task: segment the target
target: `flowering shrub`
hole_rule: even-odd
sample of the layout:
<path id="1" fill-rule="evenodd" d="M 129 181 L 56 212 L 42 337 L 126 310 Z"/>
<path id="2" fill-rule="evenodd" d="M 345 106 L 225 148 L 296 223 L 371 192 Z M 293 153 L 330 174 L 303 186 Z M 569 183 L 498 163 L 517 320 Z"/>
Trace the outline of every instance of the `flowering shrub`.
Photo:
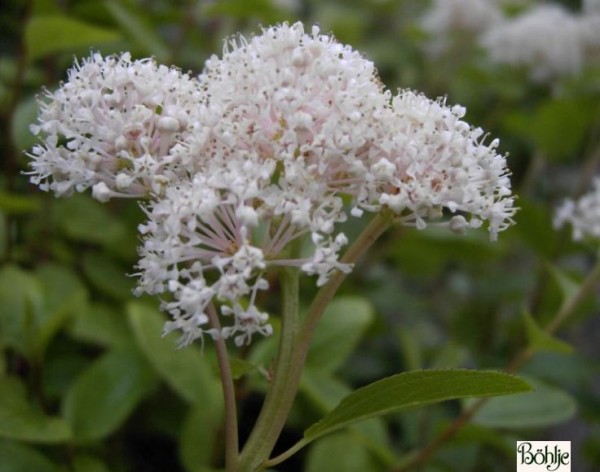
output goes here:
<path id="1" fill-rule="evenodd" d="M 155 0 L 146 3 L 94 2 L 52 10 L 52 2 L 22 12 L 25 31 L 17 57 L 0 60 L 0 108 L 13 126 L 6 140 L 5 191 L 0 191 L 0 332 L 0 455 L 10 470 L 223 470 L 232 471 L 285 470 L 492 470 L 514 466 L 514 451 L 495 444 L 560 436 L 571 440 L 577 461 L 595 467 L 593 431 L 583 445 L 564 422 L 591 429 L 597 423 L 589 393 L 597 363 L 593 357 L 597 283 L 600 273 L 593 250 L 597 242 L 595 161 L 597 154 L 597 11 L 594 1 L 584 2 L 583 12 L 524 1 L 368 2 L 351 6 L 337 2 L 202 2 L 188 9 Z M 533 18 L 543 10 L 552 20 L 552 31 Z M 80 58 L 63 77 L 73 55 Z M 427 415 L 406 410 L 427 407 Z M 527 380 L 512 375 L 522 369 Z"/>

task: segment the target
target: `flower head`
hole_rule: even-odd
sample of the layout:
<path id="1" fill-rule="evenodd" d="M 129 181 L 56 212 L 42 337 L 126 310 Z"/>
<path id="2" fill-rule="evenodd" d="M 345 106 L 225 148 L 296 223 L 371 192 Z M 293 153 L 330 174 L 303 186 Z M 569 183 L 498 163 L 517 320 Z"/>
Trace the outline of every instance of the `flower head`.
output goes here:
<path id="1" fill-rule="evenodd" d="M 148 60 L 132 61 L 128 54 L 106 58 L 96 55 L 70 71 L 69 80 L 54 94 L 48 93 L 35 130 L 44 140 L 32 152 L 32 181 L 60 195 L 93 187 L 94 196 L 102 201 L 114 196 L 151 196 L 143 208 L 148 220 L 139 227 L 143 240 L 138 267 L 139 282 L 136 293 L 161 294 L 162 308 L 172 315 L 164 331 L 181 330 L 181 346 L 207 335 L 217 338 L 233 338 L 238 345 L 250 342 L 254 334 L 270 335 L 269 315 L 258 308 L 260 296 L 269 288 L 265 272 L 276 266 L 292 266 L 316 279 L 317 286 L 325 285 L 335 271 L 350 272 L 352 265 L 341 262 L 340 253 L 349 240 L 337 227 L 349 217 L 390 208 L 401 223 L 423 228 L 429 224 L 441 224 L 459 233 L 487 221 L 492 239 L 512 222 L 514 211 L 505 157 L 496 154 L 497 140 L 485 145 L 483 132 L 463 122 L 464 110 L 407 90 L 394 95 L 383 88 L 372 62 L 314 27 L 307 33 L 301 23 L 276 25 L 249 39 L 240 36 L 226 41 L 222 57 L 211 56 L 197 80 Z M 211 325 L 207 312 L 216 303 L 225 322 L 220 330 Z"/>
<path id="2" fill-rule="evenodd" d="M 41 137 L 41 143 L 31 151 L 31 181 L 44 190 L 50 190 L 61 196 L 92 187 L 94 197 L 101 201 L 117 196 L 143 197 L 150 193 L 158 193 L 178 172 L 179 163 L 170 153 L 185 133 L 199 95 L 197 83 L 178 70 L 157 64 L 151 59 L 132 61 L 128 52 L 118 56 L 103 57 L 99 54 L 94 54 L 70 70 L 67 81 L 55 92 L 46 91 L 40 102 L 40 112 L 37 125 L 32 126 L 32 131 Z"/>
<path id="3" fill-rule="evenodd" d="M 183 344 L 210 331 L 203 309 L 214 299 L 221 301 L 221 313 L 231 318 L 233 323 L 215 335 L 234 338 L 240 343 L 248 341 L 254 332 L 269 334 L 268 316 L 257 309 L 254 302 L 258 292 L 268 287 L 263 274 L 267 266 L 294 265 L 307 274 L 318 276 L 317 285 L 324 285 L 334 270 L 348 271 L 350 267 L 339 262 L 339 251 L 348 241 L 342 233 L 335 234 L 335 226 L 347 218 L 342 196 L 357 196 L 365 173 L 364 163 L 370 149 L 385 129 L 381 113 L 389 99 L 383 92 L 372 63 L 350 48 L 319 32 L 316 27 L 308 34 L 300 23 L 269 28 L 250 40 L 240 37 L 227 41 L 222 58 L 211 57 L 199 79 L 204 97 L 205 113 L 194 123 L 194 135 L 177 151 L 192 155 L 198 169 L 194 177 L 167 188 L 165 196 L 147 207 L 149 222 L 141 230 L 146 234 L 140 265 L 140 290 L 151 292 L 171 291 L 173 301 L 163 305 L 175 317 L 174 325 L 184 331 Z M 292 243 L 310 235 L 310 246 L 301 254 L 291 249 Z M 185 303 L 190 285 L 203 295 L 192 304 Z"/>
<path id="4" fill-rule="evenodd" d="M 554 218 L 554 223 L 555 227 L 560 228 L 569 223 L 572 227 L 572 236 L 575 241 L 580 241 L 587 238 L 596 239 L 600 239 L 600 178 L 595 178 L 592 190 L 577 200 L 567 199 L 557 208 Z"/>
<path id="5" fill-rule="evenodd" d="M 450 41 L 450 36 L 454 34 L 469 35 L 478 35 L 502 20 L 502 13 L 496 1 L 492 0 L 436 0 L 420 21 L 422 29 L 431 36 L 428 46 L 428 52 L 436 57 L 447 48 Z"/>
<path id="6" fill-rule="evenodd" d="M 543 82 L 579 73 L 584 64 L 584 54 L 578 17 L 557 5 L 545 4 L 535 7 L 521 15 L 498 24 L 485 33 L 481 42 L 493 62 L 527 68 L 533 81 Z"/>
<path id="7" fill-rule="evenodd" d="M 394 97 L 389 118 L 391 133 L 381 144 L 383 152 L 370 162 L 370 178 L 367 182 L 364 203 L 367 209 L 378 211 L 384 205 L 393 210 L 403 224 L 412 224 L 421 229 L 427 226 L 427 221 L 436 221 L 446 212 L 453 216 L 444 223 L 452 230 L 460 233 L 469 228 L 479 227 L 484 221 L 488 222 L 491 238 L 495 239 L 498 232 L 510 226 L 515 211 L 508 171 L 505 157 L 496 153 L 498 140 L 486 144 L 483 130 L 471 126 L 463 120 L 465 109 L 459 106 L 448 107 L 443 100 L 434 101 L 406 89 Z M 470 215 L 468 223 L 462 214 Z"/>

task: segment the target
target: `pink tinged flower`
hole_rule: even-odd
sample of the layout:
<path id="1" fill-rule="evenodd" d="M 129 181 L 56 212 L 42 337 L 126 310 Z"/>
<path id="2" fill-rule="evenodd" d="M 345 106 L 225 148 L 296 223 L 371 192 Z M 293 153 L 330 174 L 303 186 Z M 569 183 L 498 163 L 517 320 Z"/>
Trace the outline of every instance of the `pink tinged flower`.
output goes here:
<path id="1" fill-rule="evenodd" d="M 256 162 L 277 162 L 281 182 L 273 182 L 302 190 L 311 187 L 311 192 L 330 193 L 337 191 L 355 194 L 364 173 L 363 161 L 357 157 L 366 154 L 380 135 L 383 124 L 378 116 L 387 101 L 373 64 L 348 46 L 342 45 L 329 36 L 320 34 L 316 27 L 308 34 L 300 22 L 290 26 L 285 24 L 265 29 L 262 34 L 247 40 L 242 37 L 226 41 L 222 59 L 214 56 L 207 61 L 205 69 L 199 79 L 208 98 L 210 111 L 219 113 L 212 130 L 212 140 L 203 139 L 197 146 L 196 154 L 210 154 L 218 158 L 231 159 L 235 153 L 248 152 Z"/>
<path id="2" fill-rule="evenodd" d="M 116 197 L 144 197 L 151 193 L 160 193 L 164 186 L 186 170 L 175 154 L 170 154 L 178 141 L 184 138 L 193 121 L 191 117 L 198 107 L 200 94 L 197 82 L 178 70 L 157 64 L 151 59 L 132 61 L 128 52 L 117 56 L 103 57 L 99 54 L 94 54 L 70 70 L 67 81 L 55 92 L 46 91 L 39 101 L 40 110 L 37 124 L 31 127 L 33 133 L 40 137 L 40 144 L 36 145 L 28 155 L 31 159 L 29 174 L 32 182 L 44 190 L 50 190 L 61 196 L 92 187 L 94 197 L 101 201 Z"/>
<path id="3" fill-rule="evenodd" d="M 224 182 L 199 173 L 190 181 L 167 187 L 164 197 L 150 203 L 146 209 L 148 221 L 139 228 L 145 240 L 140 252 L 138 293 L 164 294 L 162 308 L 170 313 L 174 320 L 165 326 L 166 332 L 177 329 L 184 332 L 179 344 L 185 345 L 206 334 L 225 338 L 234 337 L 237 344 L 249 342 L 254 332 L 265 335 L 271 333 L 267 314 L 260 311 L 255 304 L 259 292 L 269 289 L 264 274 L 269 266 L 294 265 L 310 275 L 318 275 L 318 285 L 323 285 L 334 270 L 350 271 L 350 265 L 338 263 L 338 253 L 347 241 L 343 233 L 334 237 L 311 230 L 311 224 L 298 225 L 289 214 L 278 214 L 258 195 L 252 200 L 241 198 L 234 186 L 213 188 Z M 281 258 L 292 242 L 309 234 L 313 235 L 313 252 L 294 259 Z M 230 320 L 218 333 L 208 325 L 207 306 L 217 301 L 225 321 Z M 259 220 L 245 218 L 244 208 L 253 208 Z M 270 197 L 273 188 L 269 185 L 264 190 L 265 197 Z M 239 179 L 252 178 L 252 174 L 239 173 Z M 309 214 L 305 221 L 314 220 Z"/>
<path id="4" fill-rule="evenodd" d="M 487 220 L 491 238 L 496 239 L 496 234 L 511 225 L 515 211 L 508 171 L 505 157 L 496 153 L 498 140 L 486 144 L 482 129 L 473 128 L 462 119 L 466 111 L 460 106 L 448 107 L 443 100 L 433 101 L 422 95 L 406 90 L 394 97 L 389 117 L 390 133 L 382 144 L 383 154 L 374 158 L 370 164 L 370 177 L 365 180 L 364 199 L 363 204 L 366 210 L 377 211 L 384 205 L 396 213 L 400 222 L 423 229 L 431 222 L 438 220 L 446 213 L 450 215 L 467 215 L 469 219 L 453 216 L 443 224 L 452 230 L 461 233 L 468 228 L 477 228 Z"/>
<path id="5" fill-rule="evenodd" d="M 340 254 L 348 240 L 337 228 L 349 216 L 391 208 L 400 222 L 422 228 L 445 217 L 442 224 L 459 233 L 487 222 L 492 236 L 509 225 L 514 211 L 505 159 L 494 151 L 498 142 L 484 144 L 482 132 L 461 121 L 465 111 L 405 90 L 395 97 L 382 88 L 372 63 L 314 28 L 309 35 L 300 23 L 269 28 L 249 40 L 240 37 L 227 42 L 222 58 L 211 57 L 199 79 L 204 99 L 201 113 L 195 114 L 189 136 L 170 151 L 173 158 L 193 163 L 194 173 L 171 184 L 146 207 L 148 221 L 139 228 L 144 237 L 139 266 L 139 292 L 164 293 L 163 307 L 174 319 L 166 328 L 182 330 L 182 345 L 206 335 L 223 338 L 233 337 L 238 345 L 249 342 L 254 334 L 270 334 L 268 315 L 257 308 L 257 297 L 269 287 L 263 274 L 273 266 L 293 266 L 316 278 L 317 286 L 325 285 L 335 271 L 349 272 L 352 266 L 340 262 Z M 209 326 L 205 311 L 212 302 L 219 304 L 224 325 L 218 332 Z"/>

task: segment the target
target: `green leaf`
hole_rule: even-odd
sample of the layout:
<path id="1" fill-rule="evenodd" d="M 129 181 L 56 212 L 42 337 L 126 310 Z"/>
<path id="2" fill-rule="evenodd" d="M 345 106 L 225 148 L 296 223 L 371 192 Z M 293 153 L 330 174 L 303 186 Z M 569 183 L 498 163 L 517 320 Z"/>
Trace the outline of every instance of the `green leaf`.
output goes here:
<path id="1" fill-rule="evenodd" d="M 52 53 L 77 50 L 92 47 L 96 47 L 101 44 L 118 41 L 122 38 L 117 31 L 99 27 L 65 16 L 38 16 L 30 19 L 25 28 L 25 42 L 29 60 L 34 60 Z"/>
<path id="2" fill-rule="evenodd" d="M 355 391 L 343 399 L 340 404 L 319 421 L 305 431 L 303 442 L 306 444 L 324 435 L 331 433 L 358 421 L 382 415 L 453 399 L 513 394 L 530 390 L 529 384 L 517 377 L 499 372 L 459 370 L 426 370 L 401 373 L 378 381 Z"/>
<path id="3" fill-rule="evenodd" d="M 208 403 L 198 402 L 192 406 L 183 424 L 179 442 L 179 455 L 182 463 L 188 472 L 207 472 L 214 469 L 209 468 L 214 459 L 215 447 L 219 446 L 220 431 L 223 425 L 223 407 L 215 408 Z"/>
<path id="4" fill-rule="evenodd" d="M 566 273 L 557 267 L 550 264 L 548 264 L 549 271 L 552 277 L 557 284 L 561 291 L 563 298 L 563 304 L 568 302 L 579 292 L 581 284 L 575 280 L 570 276 Z"/>
<path id="5" fill-rule="evenodd" d="M 431 368 L 436 369 L 443 369 L 458 368 L 465 363 L 468 357 L 467 349 L 453 341 L 451 341 L 440 347 L 439 351 L 436 355 L 434 360 L 431 365 Z"/>
<path id="6" fill-rule="evenodd" d="M 38 269 L 37 278 L 43 289 L 43 308 L 39 325 L 38 342 L 43 352 L 52 338 L 60 329 L 70 317 L 80 312 L 87 304 L 88 295 L 87 290 L 73 271 L 59 265 L 47 264 Z"/>
<path id="7" fill-rule="evenodd" d="M 540 327 L 529 313 L 525 312 L 524 315 L 524 319 L 529 340 L 530 346 L 537 351 L 550 351 L 567 354 L 573 352 L 573 347 L 561 340 L 549 334 Z"/>
<path id="8" fill-rule="evenodd" d="M 377 464 L 371 456 L 368 451 L 358 438 L 347 433 L 339 433 L 323 439 L 311 447 L 308 453 L 307 458 L 306 472 L 359 472 L 384 470 L 382 466 L 377 467 Z"/>
<path id="9" fill-rule="evenodd" d="M 26 389 L 18 379 L 10 377 L 0 377 L 0 437 L 42 443 L 58 443 L 67 441 L 71 439 L 71 432 L 67 423 L 61 418 L 47 416 L 40 410 L 33 407 L 28 400 Z"/>
<path id="10" fill-rule="evenodd" d="M 342 296 L 333 300 L 325 311 L 311 344 L 307 359 L 307 365 L 314 369 L 332 372 L 341 366 L 354 349 L 368 327 L 373 322 L 374 314 L 371 304 L 365 299 L 355 296 Z"/>
<path id="11" fill-rule="evenodd" d="M 4 345 L 12 348 L 29 359 L 40 358 L 42 349 L 38 342 L 38 332 L 40 321 L 42 317 L 43 293 L 38 280 L 31 274 L 15 266 L 7 265 L 0 270 L 0 336 Z"/>
<path id="12" fill-rule="evenodd" d="M 575 414 L 577 407 L 576 401 L 569 394 L 562 390 L 530 377 L 525 377 L 535 390 L 531 392 L 523 393 L 505 398 L 492 398 L 477 412 L 473 418 L 474 423 L 491 427 L 506 428 L 541 428 L 564 422 Z"/>
<path id="13" fill-rule="evenodd" d="M 55 0 L 32 0 L 32 16 L 38 16 L 52 14 L 60 14 L 61 10 L 60 5 L 57 4 Z"/>
<path id="14" fill-rule="evenodd" d="M 133 39 L 137 46 L 148 54 L 156 57 L 159 62 L 163 62 L 168 60 L 170 55 L 168 47 L 152 28 L 144 24 L 141 18 L 145 18 L 143 10 L 135 11 L 131 11 L 118 2 L 110 0 L 106 2 L 106 7 L 125 33 Z"/>
<path id="15" fill-rule="evenodd" d="M 251 372 L 255 371 L 258 367 L 252 363 L 243 359 L 236 357 L 230 356 L 230 365 L 232 376 L 236 380 Z"/>
<path id="16" fill-rule="evenodd" d="M 87 295 L 85 289 L 79 282 L 76 276 L 66 269 L 47 266 L 40 269 L 37 277 L 16 267 L 7 266 L 0 273 L 0 305 L 4 318 L 2 322 L 2 332 L 7 338 L 6 342 L 22 352 L 31 355 L 41 356 L 51 338 L 65 322 L 68 316 L 81 306 Z"/>
<path id="17" fill-rule="evenodd" d="M 519 205 L 520 209 L 517 213 L 515 218 L 516 222 L 515 228 L 518 232 L 524 242 L 536 253 L 545 257 L 551 257 L 558 243 L 558 235 L 553 226 L 551 212 L 547 205 L 542 205 L 524 197 L 519 199 Z"/>
<path id="18" fill-rule="evenodd" d="M 37 139 L 31 132 L 29 128 L 30 124 L 35 123 L 38 113 L 38 104 L 35 96 L 29 96 L 20 101 L 17 106 L 14 113 L 11 124 L 11 136 L 15 147 L 22 150 L 29 149 L 36 143 Z"/>
<path id="19" fill-rule="evenodd" d="M 70 317 L 82 307 L 87 298 L 87 291 L 75 274 L 68 269 L 53 265 L 45 265 L 38 270 L 37 276 L 14 266 L 6 266 L 0 270 L 0 338 L 3 342 L 31 360 L 41 362 L 48 343 Z"/>
<path id="20" fill-rule="evenodd" d="M 60 472 L 59 468 L 42 454 L 33 448 L 17 442 L 7 441 L 0 441 L 0 472 Z"/>
<path id="21" fill-rule="evenodd" d="M 164 315 L 154 308 L 139 302 L 131 302 L 127 308 L 128 318 L 133 330 L 137 343 L 141 350 L 157 372 L 182 398 L 191 403 L 201 402 L 216 408 L 222 402 L 220 385 L 217 378 L 213 374 L 210 362 L 202 352 L 194 345 L 181 349 L 176 349 L 177 332 L 163 337 L 162 332 L 165 321 Z"/>
<path id="22" fill-rule="evenodd" d="M 266 23 L 275 23 L 283 20 L 285 16 L 275 8 L 272 1 L 268 0 L 229 0 L 225 1 L 212 3 L 207 5 L 204 11 L 207 16 L 219 18 L 223 17 L 232 18 L 237 18 L 246 20 L 250 17 L 258 17 Z"/>
<path id="23" fill-rule="evenodd" d="M 89 304 L 78 314 L 70 328 L 70 334 L 75 338 L 81 341 L 88 342 L 102 346 L 109 347 L 126 346 L 130 345 L 133 339 L 132 333 L 123 309 L 97 303 Z"/>
<path id="24" fill-rule="evenodd" d="M 67 199 L 55 201 L 53 207 L 57 225 L 69 239 L 79 242 L 107 245 L 123 239 L 126 232 L 124 223 L 110 213 L 106 206 L 92 199 L 89 195 L 79 194 Z"/>
<path id="25" fill-rule="evenodd" d="M 502 253 L 502 245 L 491 243 L 487 234 L 483 231 L 471 231 L 464 235 L 457 235 L 444 228 L 429 227 L 426 231 L 410 231 L 402 233 L 402 244 L 389 245 L 389 255 L 396 264 L 412 275 L 421 276 L 431 276 L 438 273 L 449 264 L 459 260 L 461 264 L 480 264 L 484 261 L 493 259 Z"/>
<path id="26" fill-rule="evenodd" d="M 578 152 L 588 132 L 589 127 L 593 121 L 597 104 L 594 100 L 584 99 L 563 98 L 546 100 L 532 112 L 517 111 L 507 116 L 505 124 L 509 131 L 521 136 L 529 141 L 546 156 L 552 159 L 561 159 L 572 155 Z"/>
<path id="27" fill-rule="evenodd" d="M 306 368 L 302 375 L 300 390 L 318 409 L 322 413 L 326 413 L 335 407 L 341 400 L 352 392 L 351 388 L 327 372 Z M 397 459 L 389 446 L 389 442 L 385 426 L 381 418 L 373 418 L 353 425 L 350 430 L 352 434 L 359 438 L 361 443 L 374 453 L 380 460 L 391 467 L 396 463 Z"/>
<path id="28" fill-rule="evenodd" d="M 87 253 L 83 256 L 83 267 L 85 274 L 96 288 L 106 295 L 117 300 L 126 300 L 131 298 L 135 283 L 133 279 L 125 274 L 125 270 L 104 254 L 99 252 Z"/>
<path id="29" fill-rule="evenodd" d="M 79 455 L 74 458 L 73 463 L 73 472 L 109 472 L 109 470 L 103 462 L 96 458 L 91 456 L 85 455 Z"/>
<path id="30" fill-rule="evenodd" d="M 109 352 L 96 361 L 77 379 L 68 392 L 63 403 L 63 414 L 72 427 L 74 438 L 79 441 L 86 441 L 100 439 L 110 434 L 120 426 L 139 403 L 156 385 L 156 379 L 150 367 L 136 350 L 114 350 Z"/>
<path id="31" fill-rule="evenodd" d="M 0 191 L 0 210 L 9 215 L 19 215 L 35 213 L 41 209 L 41 202 L 37 197 L 28 195 L 22 195 L 4 192 L 5 191 Z"/>

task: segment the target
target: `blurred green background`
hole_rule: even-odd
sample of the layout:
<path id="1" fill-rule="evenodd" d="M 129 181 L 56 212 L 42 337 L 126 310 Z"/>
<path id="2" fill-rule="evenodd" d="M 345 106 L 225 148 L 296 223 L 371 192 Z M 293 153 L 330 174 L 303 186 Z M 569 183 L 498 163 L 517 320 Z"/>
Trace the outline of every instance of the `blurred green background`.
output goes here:
<path id="1" fill-rule="evenodd" d="M 573 244 L 568 229 L 558 232 L 551 226 L 555 206 L 566 197 L 575 197 L 589 188 L 600 158 L 600 66 L 591 59 L 579 74 L 550 83 L 531 83 L 526 71 L 493 65 L 472 39 L 461 32 L 445 38 L 449 48 L 435 58 L 425 52 L 431 38 L 419 22 L 432 3 L 422 0 L 268 0 L 178 1 L 6 0 L 0 18 L 0 95 L 2 171 L 0 188 L 0 472 L 207 471 L 222 467 L 222 402 L 211 345 L 176 351 L 173 338 L 160 338 L 164 318 L 155 299 L 133 299 L 137 239 L 136 228 L 143 216 L 136 203 L 116 201 L 102 206 L 86 194 L 59 200 L 32 187 L 22 172 L 28 168 L 25 153 L 36 142 L 28 130 L 37 113 L 35 95 L 44 87 L 55 89 L 76 57 L 130 51 L 135 58 L 153 56 L 160 62 L 199 74 L 206 58 L 221 51 L 223 38 L 236 32 L 258 33 L 261 26 L 283 21 L 313 23 L 373 59 L 387 88 L 411 88 L 467 106 L 467 121 L 501 139 L 500 151 L 508 154 L 518 206 L 517 224 L 491 244 L 485 231 L 458 236 L 431 228 L 422 232 L 402 228 L 389 233 L 347 281 L 320 327 L 293 414 L 282 440 L 282 449 L 298 439 L 302 431 L 353 388 L 400 371 L 430 367 L 504 368 L 529 342 L 524 313 L 531 313 L 535 326 L 544 325 L 574 292 L 595 262 L 598 241 Z M 572 441 L 576 471 L 600 471 L 600 322 L 597 292 L 583 302 L 557 335 L 566 343 L 537 346 L 533 359 L 520 370 L 538 387 L 536 392 L 492 402 L 416 471 L 514 471 L 515 440 L 555 439 Z M 283 471 L 399 471 L 403 460 L 427 444 L 466 406 L 457 402 L 368 422 L 323 440 L 277 468 Z M 265 387 L 264 376 L 275 350 L 272 338 L 235 352 L 243 439 L 257 413 Z M 267 302 L 277 326 L 277 280 L 272 280 Z M 505 2 L 509 15 L 531 7 L 533 1 Z M 314 292 L 313 279 L 302 286 L 306 305 Z M 582 6 L 575 0 L 561 3 L 577 13 Z M 358 234 L 356 221 L 346 228 L 348 234 Z"/>

